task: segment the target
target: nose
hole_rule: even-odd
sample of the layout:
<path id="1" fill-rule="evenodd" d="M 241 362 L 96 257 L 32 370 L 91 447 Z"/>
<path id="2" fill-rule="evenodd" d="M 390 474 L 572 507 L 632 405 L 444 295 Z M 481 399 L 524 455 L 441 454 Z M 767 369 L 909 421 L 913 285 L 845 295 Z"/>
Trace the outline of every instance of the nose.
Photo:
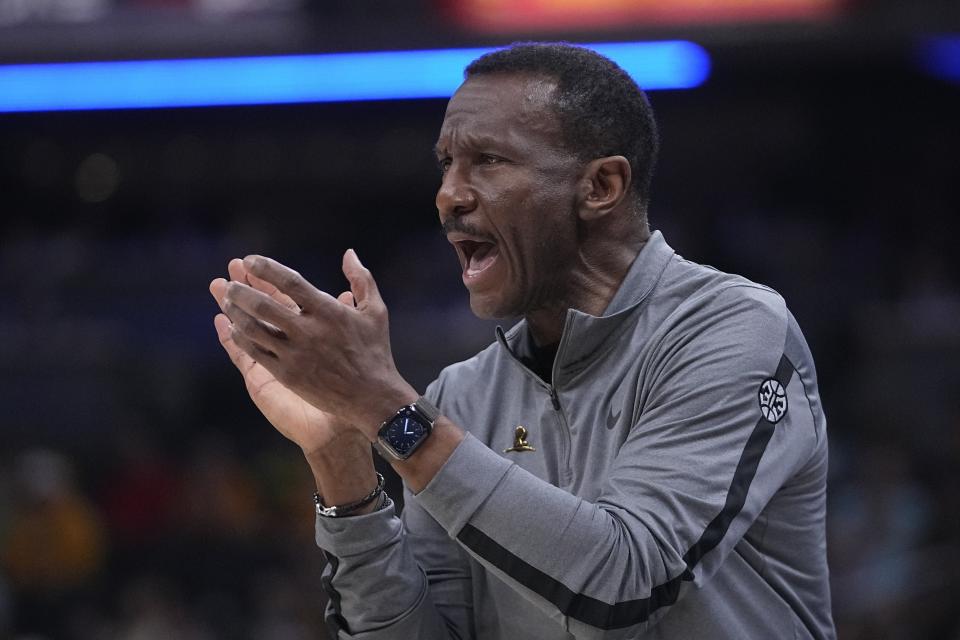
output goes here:
<path id="1" fill-rule="evenodd" d="M 475 209 L 477 204 L 476 194 L 470 184 L 467 168 L 453 162 L 443 175 L 442 182 L 436 196 L 436 204 L 441 221 L 445 221 L 451 217 L 464 215 Z"/>

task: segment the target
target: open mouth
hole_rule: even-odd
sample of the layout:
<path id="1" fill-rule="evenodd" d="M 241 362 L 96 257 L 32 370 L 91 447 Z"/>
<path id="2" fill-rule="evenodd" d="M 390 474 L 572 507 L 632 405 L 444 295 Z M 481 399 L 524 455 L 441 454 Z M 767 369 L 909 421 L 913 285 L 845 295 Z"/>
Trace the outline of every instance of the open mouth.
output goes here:
<path id="1" fill-rule="evenodd" d="M 496 244 L 489 242 L 466 240 L 456 241 L 456 246 L 460 252 L 463 258 L 464 275 L 467 277 L 475 277 L 490 267 L 496 260 L 499 254 L 499 250 Z"/>

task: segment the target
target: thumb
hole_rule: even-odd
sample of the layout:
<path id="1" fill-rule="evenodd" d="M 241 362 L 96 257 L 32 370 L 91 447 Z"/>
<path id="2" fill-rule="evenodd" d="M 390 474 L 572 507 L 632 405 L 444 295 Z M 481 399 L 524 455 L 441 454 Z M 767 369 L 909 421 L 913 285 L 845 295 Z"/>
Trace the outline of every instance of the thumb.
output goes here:
<path id="1" fill-rule="evenodd" d="M 354 249 L 348 249 L 344 255 L 342 269 L 350 285 L 358 309 L 363 310 L 371 304 L 383 304 L 378 288 L 369 270 L 362 265 Z"/>

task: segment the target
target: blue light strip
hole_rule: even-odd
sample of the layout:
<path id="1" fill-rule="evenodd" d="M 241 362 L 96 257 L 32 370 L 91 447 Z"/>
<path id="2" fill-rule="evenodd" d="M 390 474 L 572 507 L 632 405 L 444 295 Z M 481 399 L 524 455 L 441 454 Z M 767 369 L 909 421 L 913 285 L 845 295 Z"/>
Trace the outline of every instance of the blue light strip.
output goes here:
<path id="1" fill-rule="evenodd" d="M 493 48 L 405 51 L 232 58 L 0 65 L 0 112 L 153 108 L 432 98 L 449 97 L 462 81 L 463 69 L 469 62 Z M 694 88 L 706 80 L 710 70 L 710 58 L 701 46 L 685 41 L 586 44 L 617 62 L 647 90 Z"/>
<path id="2" fill-rule="evenodd" d="M 950 81 L 960 83 L 960 36 L 942 36 L 928 39 L 920 47 L 921 64 L 927 72 L 936 77 Z"/>

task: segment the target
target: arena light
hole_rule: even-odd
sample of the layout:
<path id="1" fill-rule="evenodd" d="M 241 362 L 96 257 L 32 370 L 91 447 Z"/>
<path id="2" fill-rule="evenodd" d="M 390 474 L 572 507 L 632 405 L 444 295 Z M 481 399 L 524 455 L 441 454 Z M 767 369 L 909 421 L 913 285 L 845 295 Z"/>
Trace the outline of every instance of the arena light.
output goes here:
<path id="1" fill-rule="evenodd" d="M 941 36 L 928 39 L 921 44 L 920 51 L 921 64 L 926 71 L 936 77 L 950 81 L 960 83 L 960 36 Z"/>
<path id="2" fill-rule="evenodd" d="M 434 98 L 449 97 L 462 80 L 463 68 L 472 60 L 493 48 L 459 49 L 226 58 L 0 65 L 0 112 L 155 108 Z M 698 45 L 685 41 L 586 44 L 616 61 L 647 90 L 695 88 L 707 78 L 710 70 L 710 56 Z"/>
<path id="3" fill-rule="evenodd" d="M 572 29 L 601 29 L 648 28 L 655 25 L 696 25 L 828 20 L 844 13 L 848 2 L 843 0 L 603 0 L 476 0 L 434 0 L 442 15 L 456 23 L 461 29 L 486 33 L 554 33 Z"/>

